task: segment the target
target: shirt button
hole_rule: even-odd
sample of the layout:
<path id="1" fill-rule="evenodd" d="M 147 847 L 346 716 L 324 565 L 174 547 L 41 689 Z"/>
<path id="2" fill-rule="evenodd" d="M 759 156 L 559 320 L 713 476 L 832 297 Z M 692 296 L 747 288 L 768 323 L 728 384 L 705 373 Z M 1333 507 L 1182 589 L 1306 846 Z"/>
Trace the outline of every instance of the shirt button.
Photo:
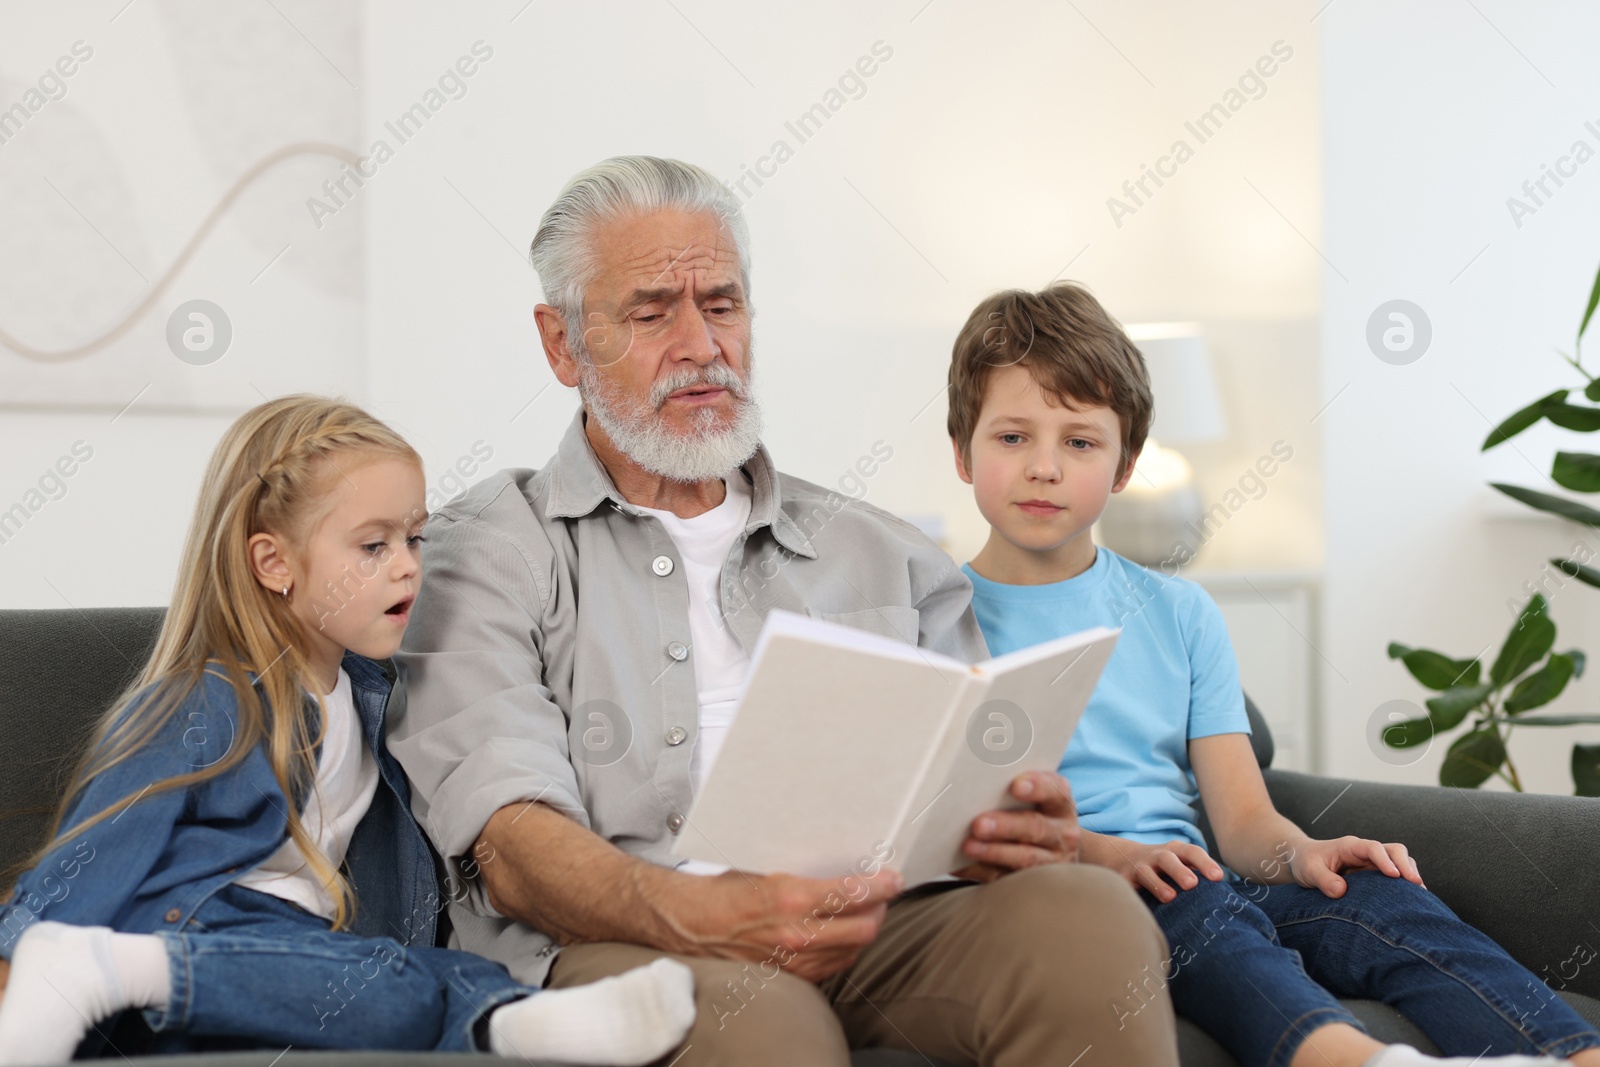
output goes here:
<path id="1" fill-rule="evenodd" d="M 658 576 L 666 576 L 671 574 L 674 569 L 674 562 L 671 557 L 664 555 L 658 555 L 652 562 L 652 570 Z"/>
<path id="2" fill-rule="evenodd" d="M 168 910 L 165 914 L 164 918 L 167 923 L 176 923 L 181 917 L 182 913 L 179 908 L 175 907 Z"/>
<path id="3" fill-rule="evenodd" d="M 687 647 L 681 642 L 677 641 L 672 641 L 666 647 L 666 652 L 673 660 L 682 661 L 688 657 L 689 651 Z"/>
<path id="4" fill-rule="evenodd" d="M 666 743 L 671 746 L 675 746 L 680 744 L 687 738 L 687 731 L 680 726 L 673 726 L 666 732 L 665 737 Z"/>
<path id="5" fill-rule="evenodd" d="M 679 812 L 674 812 L 666 818 L 666 825 L 673 834 L 677 834 L 681 829 L 684 822 L 684 818 Z"/>

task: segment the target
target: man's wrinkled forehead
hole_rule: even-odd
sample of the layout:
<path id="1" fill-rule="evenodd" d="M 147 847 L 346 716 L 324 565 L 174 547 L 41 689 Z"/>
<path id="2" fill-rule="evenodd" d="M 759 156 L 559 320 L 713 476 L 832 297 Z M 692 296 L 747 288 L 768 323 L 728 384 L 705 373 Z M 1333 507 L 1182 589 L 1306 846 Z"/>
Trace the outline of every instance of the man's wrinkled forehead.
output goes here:
<path id="1" fill-rule="evenodd" d="M 630 224 L 622 219 L 606 227 L 596 249 L 599 270 L 596 279 L 612 298 L 626 301 L 631 293 L 663 290 L 681 292 L 685 285 L 692 285 L 697 291 L 739 282 L 741 266 L 737 247 L 730 232 L 712 216 L 691 216 L 697 224 L 658 226 L 656 216 L 647 216 Z"/>

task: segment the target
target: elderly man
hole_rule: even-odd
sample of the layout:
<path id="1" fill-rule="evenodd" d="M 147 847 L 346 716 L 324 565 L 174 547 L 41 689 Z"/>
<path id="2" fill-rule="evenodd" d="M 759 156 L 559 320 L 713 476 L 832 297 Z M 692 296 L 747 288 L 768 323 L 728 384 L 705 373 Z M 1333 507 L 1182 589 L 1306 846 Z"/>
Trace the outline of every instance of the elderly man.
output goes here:
<path id="1" fill-rule="evenodd" d="M 561 987 L 597 980 L 668 954 L 695 971 L 699 1018 L 672 1064 L 846 1065 L 849 1047 L 896 1046 L 961 1064 L 1175 1064 L 1174 1022 L 1164 988 L 1165 942 L 1135 893 L 1111 872 L 1076 864 L 1079 831 L 1065 782 L 1053 773 L 1019 777 L 1012 792 L 1029 807 L 975 819 L 962 878 L 905 891 L 898 873 L 884 867 L 842 897 L 840 881 L 675 866 L 670 847 L 724 736 L 765 613 L 782 607 L 897 637 L 973 662 L 986 654 L 961 570 L 913 527 L 885 512 L 778 472 L 763 446 L 751 374 L 751 312 L 746 229 L 735 198 L 705 170 L 668 159 L 619 156 L 577 175 L 543 217 L 531 251 L 547 300 L 534 314 L 552 372 L 583 401 L 554 458 L 542 470 L 502 470 L 439 510 L 428 525 L 422 593 L 399 659 L 409 704 L 391 709 L 391 746 L 413 782 L 415 812 L 449 865 L 454 944 L 502 962 L 523 981 Z"/>

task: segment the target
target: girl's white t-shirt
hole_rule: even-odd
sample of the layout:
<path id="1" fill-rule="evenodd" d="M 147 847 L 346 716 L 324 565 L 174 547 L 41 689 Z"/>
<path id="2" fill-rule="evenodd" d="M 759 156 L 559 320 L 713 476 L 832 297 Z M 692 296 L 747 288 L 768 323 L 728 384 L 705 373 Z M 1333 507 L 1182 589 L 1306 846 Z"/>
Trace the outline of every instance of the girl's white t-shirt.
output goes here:
<path id="1" fill-rule="evenodd" d="M 379 783 L 378 765 L 366 742 L 347 672 L 341 667 L 334 691 L 323 698 L 326 725 L 313 788 L 301 817 L 302 824 L 332 869 L 341 867 L 355 829 L 369 809 Z M 252 870 L 234 879 L 234 883 L 284 899 L 328 920 L 334 916 L 334 901 L 305 862 L 305 857 L 292 839 L 286 839 L 277 851 Z"/>

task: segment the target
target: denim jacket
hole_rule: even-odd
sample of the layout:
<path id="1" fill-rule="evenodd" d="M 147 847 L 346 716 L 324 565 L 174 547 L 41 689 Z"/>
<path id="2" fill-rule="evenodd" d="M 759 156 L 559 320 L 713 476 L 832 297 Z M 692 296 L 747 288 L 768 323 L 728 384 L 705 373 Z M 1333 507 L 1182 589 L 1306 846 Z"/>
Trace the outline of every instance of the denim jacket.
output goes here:
<path id="1" fill-rule="evenodd" d="M 287 838 L 287 805 L 262 744 L 228 773 L 189 787 L 154 793 L 61 845 L 21 877 L 0 908 L 0 958 L 10 959 L 22 931 L 38 920 L 105 926 L 124 932 L 183 931 L 200 905 L 239 874 L 267 859 Z M 350 842 L 345 869 L 357 894 L 351 932 L 366 937 L 392 937 L 406 943 L 433 945 L 441 900 L 433 853 L 411 815 L 408 781 L 384 744 L 384 715 L 394 682 L 393 667 L 347 652 L 343 660 L 365 737 L 378 762 L 381 784 Z M 237 719 L 236 696 L 226 679 L 209 671 L 153 739 L 132 756 L 95 777 L 77 797 L 61 822 L 64 831 L 153 783 L 212 764 L 228 753 Z"/>

